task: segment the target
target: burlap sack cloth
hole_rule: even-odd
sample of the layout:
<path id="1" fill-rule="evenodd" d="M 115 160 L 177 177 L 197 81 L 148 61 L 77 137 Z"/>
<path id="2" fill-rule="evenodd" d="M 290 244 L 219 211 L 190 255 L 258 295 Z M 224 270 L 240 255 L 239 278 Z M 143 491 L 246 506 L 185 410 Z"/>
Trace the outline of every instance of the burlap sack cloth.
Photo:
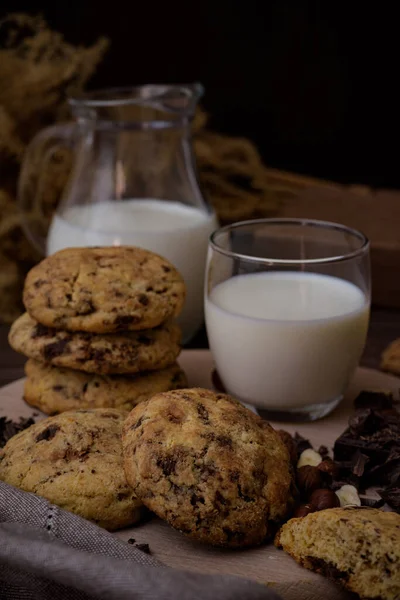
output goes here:
<path id="1" fill-rule="evenodd" d="M 222 575 L 206 575 L 186 572 L 166 567 L 157 560 L 131 545 L 121 541 L 106 531 L 77 516 L 58 508 L 44 499 L 0 482 L 0 600 L 7 600 L 129 600 L 280 600 L 276 594 L 262 585 L 232 576 Z"/>

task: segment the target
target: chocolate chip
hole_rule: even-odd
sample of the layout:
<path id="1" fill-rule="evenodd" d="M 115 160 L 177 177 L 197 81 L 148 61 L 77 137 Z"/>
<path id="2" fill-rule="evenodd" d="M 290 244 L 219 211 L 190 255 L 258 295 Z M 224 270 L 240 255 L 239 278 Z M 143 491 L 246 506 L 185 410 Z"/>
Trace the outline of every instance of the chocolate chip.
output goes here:
<path id="1" fill-rule="evenodd" d="M 216 471 L 215 467 L 211 464 L 203 464 L 198 467 L 201 474 L 201 479 L 205 481 L 208 477 L 212 477 L 215 475 Z"/>
<path id="2" fill-rule="evenodd" d="M 82 392 L 84 394 L 85 394 L 88 388 L 88 382 L 87 382 L 83 385 Z"/>
<path id="3" fill-rule="evenodd" d="M 171 268 L 165 265 L 162 265 L 162 268 L 165 273 L 167 273 L 171 271 Z"/>
<path id="4" fill-rule="evenodd" d="M 63 339 L 56 342 L 46 345 L 43 350 L 43 356 L 46 361 L 50 361 L 54 358 L 63 354 L 67 352 L 68 350 L 69 339 Z"/>
<path id="5" fill-rule="evenodd" d="M 57 425 L 50 425 L 41 432 L 39 433 L 35 439 L 36 442 L 43 441 L 48 441 L 54 438 L 56 434 L 60 429 L 61 428 Z"/>
<path id="6" fill-rule="evenodd" d="M 46 280 L 40 279 L 39 279 L 34 282 L 34 286 L 37 290 L 39 288 L 46 283 L 47 283 Z"/>
<path id="7" fill-rule="evenodd" d="M 240 484 L 238 484 L 238 494 L 241 499 L 245 502 L 254 502 L 254 498 L 251 497 L 244 493 L 243 492 Z"/>
<path id="8" fill-rule="evenodd" d="M 194 506 L 199 503 L 200 503 L 204 504 L 205 502 L 204 497 L 196 494 L 192 494 L 191 499 L 190 501 L 192 506 Z"/>
<path id="9" fill-rule="evenodd" d="M 229 528 L 224 527 L 226 528 L 223 528 L 223 532 L 225 535 L 228 543 L 232 542 L 233 541 L 237 542 L 239 544 L 244 540 L 245 536 L 244 532 L 240 531 L 234 531 Z"/>
<path id="10" fill-rule="evenodd" d="M 217 490 L 215 494 L 215 499 L 216 503 L 224 505 L 226 505 L 227 502 L 223 495 Z"/>
<path id="11" fill-rule="evenodd" d="M 53 385 L 53 390 L 57 392 L 61 391 L 66 388 L 64 387 L 66 386 L 59 385 L 55 385 L 54 387 Z"/>
<path id="12" fill-rule="evenodd" d="M 117 500 L 120 501 L 124 500 L 130 497 L 131 493 L 129 492 L 119 492 L 121 493 L 117 493 Z"/>
<path id="13" fill-rule="evenodd" d="M 220 436 L 216 436 L 215 441 L 221 446 L 226 447 L 231 449 L 233 447 L 233 443 L 231 438 L 227 436 L 223 435 L 218 435 Z"/>
<path id="14" fill-rule="evenodd" d="M 143 422 L 144 418 L 145 417 L 141 416 L 136 423 L 135 423 L 129 428 L 132 430 L 134 430 L 140 427 Z"/>
<path id="15" fill-rule="evenodd" d="M 79 315 L 88 315 L 93 313 L 97 310 L 96 309 L 92 301 L 93 300 L 87 300 L 82 303 L 82 304 L 77 311 L 78 316 Z"/>
<path id="16" fill-rule="evenodd" d="M 130 324 L 136 323 L 140 322 L 141 318 L 136 316 L 130 315 L 119 315 L 114 319 L 114 324 L 118 326 L 120 328 Z"/>
<path id="17" fill-rule="evenodd" d="M 175 470 L 178 459 L 178 457 L 171 454 L 172 455 L 167 455 L 163 457 L 159 457 L 156 462 L 157 467 L 161 468 L 163 475 L 167 477 L 175 473 Z"/>
<path id="18" fill-rule="evenodd" d="M 206 424 L 209 424 L 209 414 L 207 410 L 203 404 L 199 403 L 197 403 L 197 409 L 198 415 L 202 422 Z"/>
<path id="19" fill-rule="evenodd" d="M 144 294 L 140 294 L 138 298 L 139 303 L 143 305 L 143 306 L 147 306 L 149 304 L 149 300 L 147 296 Z"/>

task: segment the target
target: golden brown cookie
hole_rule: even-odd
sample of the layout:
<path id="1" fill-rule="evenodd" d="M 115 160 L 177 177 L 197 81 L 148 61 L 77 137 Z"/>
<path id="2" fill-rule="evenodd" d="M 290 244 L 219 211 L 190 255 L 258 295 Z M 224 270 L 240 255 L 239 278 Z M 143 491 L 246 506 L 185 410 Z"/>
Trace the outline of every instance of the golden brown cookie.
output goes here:
<path id="1" fill-rule="evenodd" d="M 30 358 L 25 365 L 25 370 L 27 377 L 24 387 L 24 398 L 27 403 L 39 409 L 46 414 L 57 414 L 65 411 L 86 408 L 114 408 L 129 411 L 136 405 L 157 393 L 174 389 L 183 388 L 187 386 L 186 376 L 177 363 L 159 371 L 152 371 L 134 376 L 103 376 L 50 366 Z"/>
<path id="2" fill-rule="evenodd" d="M 400 338 L 395 340 L 386 348 L 382 354 L 381 361 L 381 369 L 395 374 L 400 376 Z"/>
<path id="3" fill-rule="evenodd" d="M 124 475 L 121 441 L 121 428 L 127 413 L 112 409 L 70 411 L 38 422 L 11 438 L 0 452 L 0 479 L 23 490 L 37 494 L 66 510 L 73 512 L 110 530 L 121 528 L 135 523 L 141 518 L 142 506 L 127 483 Z"/>
<path id="4" fill-rule="evenodd" d="M 182 308 L 185 296 L 185 286 L 181 276 L 173 265 L 165 259 L 149 251 L 140 248 L 125 246 L 103 247 L 68 248 L 51 255 L 32 268 L 26 278 L 23 298 L 25 306 L 31 316 L 44 325 L 60 329 L 100 333 L 115 332 L 123 330 L 142 330 L 159 326 L 163 322 L 179 314 Z"/>
<path id="5" fill-rule="evenodd" d="M 203 389 L 188 389 L 161 393 L 132 409 L 123 429 L 123 446 L 127 479 L 136 494 L 146 506 L 175 528 L 197 540 L 215 545 L 238 547 L 260 544 L 273 531 L 273 524 L 282 520 L 290 503 L 291 471 L 288 452 L 280 437 L 268 423 L 228 396 Z"/>
<path id="6" fill-rule="evenodd" d="M 276 538 L 276 545 L 280 546 L 304 567 L 318 572 L 341 584 L 349 590 L 356 593 L 362 598 L 386 600 L 398 600 L 400 596 L 400 515 L 375 509 L 359 508 L 335 508 L 309 514 L 303 518 L 290 519 L 280 530 Z"/>
<path id="7" fill-rule="evenodd" d="M 154 329 L 140 332 L 126 332 L 98 335 L 85 332 L 70 332 L 49 328 L 38 323 L 25 313 L 14 322 L 9 332 L 9 344 L 17 351 L 31 358 L 56 366 L 70 368 L 98 374 L 132 374 L 140 372 L 162 369 L 174 363 L 180 351 L 180 329 L 175 323 L 171 322 Z"/>

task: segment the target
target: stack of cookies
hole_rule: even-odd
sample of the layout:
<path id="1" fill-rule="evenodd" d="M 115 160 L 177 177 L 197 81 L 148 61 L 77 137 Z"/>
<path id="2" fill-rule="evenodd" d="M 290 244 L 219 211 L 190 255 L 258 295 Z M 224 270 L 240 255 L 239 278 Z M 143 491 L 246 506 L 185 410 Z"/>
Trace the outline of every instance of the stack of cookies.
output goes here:
<path id="1" fill-rule="evenodd" d="M 176 362 L 180 350 L 181 331 L 173 319 L 181 312 L 185 296 L 185 286 L 181 276 L 172 264 L 162 257 L 140 248 L 119 246 L 99 248 L 68 248 L 46 258 L 28 273 L 24 289 L 24 302 L 27 312 L 17 319 L 11 327 L 9 341 L 12 347 L 29 358 L 26 367 L 27 378 L 24 393 L 25 401 L 49 415 L 81 408 L 117 408 L 129 411 L 137 404 L 160 392 L 186 387 L 186 377 Z"/>

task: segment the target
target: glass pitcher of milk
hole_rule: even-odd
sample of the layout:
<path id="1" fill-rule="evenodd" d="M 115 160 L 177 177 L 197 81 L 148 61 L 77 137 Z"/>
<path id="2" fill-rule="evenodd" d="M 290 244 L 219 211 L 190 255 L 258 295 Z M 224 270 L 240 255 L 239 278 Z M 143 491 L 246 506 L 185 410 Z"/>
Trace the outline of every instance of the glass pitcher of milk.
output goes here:
<path id="1" fill-rule="evenodd" d="M 151 85 L 94 92 L 70 99 L 69 103 L 76 122 L 50 127 L 42 131 L 29 146 L 21 172 L 19 184 L 19 202 L 26 216 L 25 228 L 30 239 L 47 255 L 66 247 L 110 245 L 135 245 L 151 250 L 169 259 L 181 271 L 187 286 L 187 299 L 180 319 L 184 342 L 190 340 L 203 323 L 203 286 L 208 237 L 217 226 L 215 213 L 202 194 L 198 183 L 192 145 L 190 124 L 203 89 L 200 84 L 187 85 Z M 61 146 L 69 147 L 74 157 L 69 179 L 45 237 L 33 215 L 33 208 L 39 206 L 47 162 Z"/>

